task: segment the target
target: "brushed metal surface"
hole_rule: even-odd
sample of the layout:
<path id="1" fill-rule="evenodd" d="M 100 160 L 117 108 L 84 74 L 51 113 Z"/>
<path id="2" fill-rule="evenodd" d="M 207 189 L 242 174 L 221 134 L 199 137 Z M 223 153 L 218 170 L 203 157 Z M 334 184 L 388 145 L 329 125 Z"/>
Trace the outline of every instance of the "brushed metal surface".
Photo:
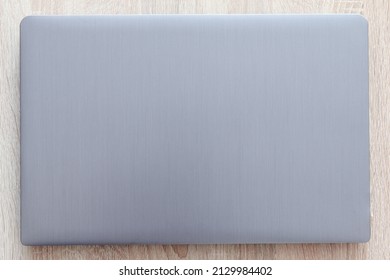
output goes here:
<path id="1" fill-rule="evenodd" d="M 369 240 L 369 165 L 367 24 L 361 16 L 158 16 L 26 17 L 21 24 L 21 216 L 22 242 L 27 245 L 50 244 L 144 243 L 261 243 L 296 242 L 360 242 Z"/>

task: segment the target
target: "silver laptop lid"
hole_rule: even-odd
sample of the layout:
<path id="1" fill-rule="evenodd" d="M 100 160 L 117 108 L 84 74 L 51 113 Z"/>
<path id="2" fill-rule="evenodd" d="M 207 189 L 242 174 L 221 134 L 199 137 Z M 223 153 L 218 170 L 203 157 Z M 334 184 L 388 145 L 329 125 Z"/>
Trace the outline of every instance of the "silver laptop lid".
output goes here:
<path id="1" fill-rule="evenodd" d="M 357 15 L 301 16 L 243 16 L 162 16 L 60 16 L 26 17 L 21 24 L 21 237 L 25 245 L 56 244 L 141 243 L 257 243 L 300 242 L 364 242 L 370 237 L 369 172 L 368 59 L 366 20 Z"/>

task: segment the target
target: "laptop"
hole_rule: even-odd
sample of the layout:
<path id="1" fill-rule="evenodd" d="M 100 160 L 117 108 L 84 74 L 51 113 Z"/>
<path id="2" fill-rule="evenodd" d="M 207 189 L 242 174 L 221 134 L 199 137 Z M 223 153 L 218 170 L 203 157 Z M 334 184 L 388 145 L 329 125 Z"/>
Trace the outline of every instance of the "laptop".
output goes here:
<path id="1" fill-rule="evenodd" d="M 24 18 L 21 26 L 21 243 L 28 245 L 157 243 L 162 244 L 303 243 L 366 242 L 370 237 L 370 207 L 368 57 L 367 21 L 359 15 L 133 15 L 129 16 L 31 16 Z"/>

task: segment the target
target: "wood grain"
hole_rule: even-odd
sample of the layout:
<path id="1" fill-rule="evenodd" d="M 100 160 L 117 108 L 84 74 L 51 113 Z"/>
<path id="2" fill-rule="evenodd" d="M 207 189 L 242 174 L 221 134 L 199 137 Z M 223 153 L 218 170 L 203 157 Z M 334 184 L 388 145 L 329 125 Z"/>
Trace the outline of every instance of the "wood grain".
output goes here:
<path id="1" fill-rule="evenodd" d="M 253 0 L 211 1 L 204 0 L 138 1 L 77 0 L 69 1 L 30 0 L 23 1 L 0 0 L 0 259 L 390 259 L 390 94 L 390 1 L 384 0 L 349 1 L 325 0 L 271 0 L 257 1 Z M 372 234 L 370 242 L 363 244 L 316 244 L 240 245 L 146 245 L 110 246 L 58 246 L 28 247 L 22 246 L 19 240 L 19 116 L 19 23 L 24 16 L 35 14 L 151 14 L 154 13 L 179 13 L 183 14 L 196 13 L 249 13 L 253 14 L 270 13 L 361 13 L 369 20 L 370 60 L 370 126 Z"/>

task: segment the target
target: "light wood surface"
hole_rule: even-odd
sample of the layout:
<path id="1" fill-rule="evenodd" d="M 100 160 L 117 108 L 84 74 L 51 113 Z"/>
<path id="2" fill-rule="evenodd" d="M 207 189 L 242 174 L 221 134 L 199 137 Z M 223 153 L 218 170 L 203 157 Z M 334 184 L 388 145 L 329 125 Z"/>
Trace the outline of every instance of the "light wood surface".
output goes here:
<path id="1" fill-rule="evenodd" d="M 79 0 L 67 1 L 32 0 L 0 0 L 0 259 L 390 259 L 390 91 L 390 1 L 384 0 L 349 1 L 325 0 L 270 0 L 266 1 L 236 0 L 226 1 L 218 0 L 187 1 L 183 0 L 159 1 L 140 1 Z M 19 24 L 22 18 L 27 15 L 78 14 L 151 14 L 155 13 L 249 13 L 253 14 L 274 13 L 359 13 L 365 16 L 369 21 L 370 59 L 370 113 L 371 195 L 372 231 L 371 240 L 365 244 L 297 244 L 283 245 L 177 245 L 171 246 L 147 245 L 109 246 L 60 246 L 28 247 L 22 246 L 19 240 L 19 173 L 19 146 Z"/>

